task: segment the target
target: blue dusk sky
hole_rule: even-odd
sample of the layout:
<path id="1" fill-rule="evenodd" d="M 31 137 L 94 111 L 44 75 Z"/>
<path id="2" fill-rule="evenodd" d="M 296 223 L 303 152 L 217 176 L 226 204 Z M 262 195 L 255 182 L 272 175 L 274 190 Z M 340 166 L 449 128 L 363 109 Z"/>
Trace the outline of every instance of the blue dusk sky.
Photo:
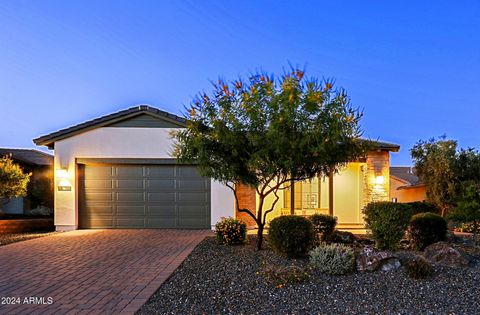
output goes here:
<path id="1" fill-rule="evenodd" d="M 65 127 L 138 104 L 148 104 L 179 115 L 196 93 L 210 90 L 210 81 L 220 77 L 230 80 L 258 70 L 280 73 L 291 64 L 305 67 L 308 76 L 334 78 L 337 85 L 347 89 L 354 105 L 364 108 L 363 130 L 366 136 L 401 144 L 401 152 L 392 155 L 392 165 L 410 165 L 409 149 L 417 140 L 445 134 L 463 146 L 480 147 L 480 1 L 270 1 L 37 1 L 1 0 L 0 8 L 0 147 L 35 147 L 31 139 Z"/>

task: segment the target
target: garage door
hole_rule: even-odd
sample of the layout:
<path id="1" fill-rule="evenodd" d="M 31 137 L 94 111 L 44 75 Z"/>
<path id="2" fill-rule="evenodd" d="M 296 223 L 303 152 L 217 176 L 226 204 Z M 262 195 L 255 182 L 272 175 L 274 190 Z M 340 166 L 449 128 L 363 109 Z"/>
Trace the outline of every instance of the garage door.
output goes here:
<path id="1" fill-rule="evenodd" d="M 210 228 L 210 180 L 199 175 L 195 166 L 175 165 L 79 165 L 79 223 L 81 228 Z"/>

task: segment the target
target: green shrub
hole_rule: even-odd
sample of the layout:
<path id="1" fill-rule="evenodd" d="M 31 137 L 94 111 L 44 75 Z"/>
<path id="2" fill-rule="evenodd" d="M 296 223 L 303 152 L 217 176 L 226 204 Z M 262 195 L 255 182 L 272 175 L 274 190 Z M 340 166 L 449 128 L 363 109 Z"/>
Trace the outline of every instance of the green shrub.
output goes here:
<path id="1" fill-rule="evenodd" d="M 444 218 L 437 214 L 427 212 L 414 215 L 411 219 L 409 226 L 409 235 L 411 239 L 413 246 L 417 249 L 422 250 L 426 247 L 432 244 L 446 239 L 447 223 Z"/>
<path id="2" fill-rule="evenodd" d="M 216 223 L 215 227 L 215 231 L 216 237 L 219 243 L 229 245 L 235 245 L 244 243 L 246 239 L 247 235 L 247 227 L 246 223 L 241 220 L 232 218 L 226 218 Z"/>
<path id="3" fill-rule="evenodd" d="M 416 201 L 417 202 L 413 202 L 405 203 L 405 204 L 412 208 L 411 210 L 413 214 L 423 213 L 428 212 L 439 214 L 441 212 L 439 208 L 433 204 L 428 202 L 424 202 Z"/>
<path id="4" fill-rule="evenodd" d="M 345 245 L 339 244 L 322 244 L 310 251 L 310 261 L 313 266 L 321 272 L 326 274 L 339 275 L 345 274 L 353 271 L 355 264 L 355 255 L 353 249 Z"/>
<path id="5" fill-rule="evenodd" d="M 309 218 L 312 222 L 316 236 L 319 236 L 320 240 L 325 240 L 330 237 L 333 233 L 337 224 L 337 218 L 329 215 L 321 214 L 315 214 L 309 217 Z"/>
<path id="6" fill-rule="evenodd" d="M 429 262 L 424 258 L 419 256 L 417 256 L 417 257 L 407 262 L 406 262 L 404 266 L 407 273 L 411 278 L 418 279 L 423 279 L 428 277 L 432 275 L 433 273 L 433 268 Z"/>
<path id="7" fill-rule="evenodd" d="M 376 242 L 376 246 L 381 249 L 393 250 L 397 248 L 399 242 L 404 235 L 409 223 L 411 217 L 415 211 L 410 205 L 401 203 L 385 202 L 375 202 L 367 205 L 364 209 L 365 220 L 367 228 L 371 230 L 372 237 Z"/>
<path id="8" fill-rule="evenodd" d="M 312 222 L 304 217 L 293 215 L 289 215 L 287 216 L 281 216 L 272 220 L 269 228 L 268 239 L 273 248 L 278 252 L 285 255 L 290 258 L 304 257 L 311 247 L 312 247 L 314 239 L 314 231 Z"/>
<path id="9" fill-rule="evenodd" d="M 268 283 L 272 284 L 277 288 L 281 288 L 288 284 L 292 284 L 301 283 L 308 279 L 309 276 L 307 271 L 300 267 L 294 265 L 288 266 L 280 266 L 269 264 L 264 263 L 262 270 L 259 274 L 263 275 Z"/>

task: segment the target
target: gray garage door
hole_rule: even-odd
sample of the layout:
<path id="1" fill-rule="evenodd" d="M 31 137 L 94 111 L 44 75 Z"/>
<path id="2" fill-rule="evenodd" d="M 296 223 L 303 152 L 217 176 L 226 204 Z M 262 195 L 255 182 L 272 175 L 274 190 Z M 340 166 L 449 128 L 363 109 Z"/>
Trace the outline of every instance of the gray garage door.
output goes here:
<path id="1" fill-rule="evenodd" d="M 199 175 L 195 166 L 175 165 L 79 165 L 79 223 L 81 228 L 210 228 L 210 180 Z"/>

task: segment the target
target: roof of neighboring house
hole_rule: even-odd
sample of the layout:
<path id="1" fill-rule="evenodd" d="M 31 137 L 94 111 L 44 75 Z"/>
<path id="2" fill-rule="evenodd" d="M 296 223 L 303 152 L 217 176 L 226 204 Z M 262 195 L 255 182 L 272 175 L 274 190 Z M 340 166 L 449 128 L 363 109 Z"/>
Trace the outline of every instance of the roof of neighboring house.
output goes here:
<path id="1" fill-rule="evenodd" d="M 18 162 L 32 165 L 43 166 L 49 166 L 53 165 L 54 157 L 50 154 L 35 149 L 19 148 L 0 148 L 0 156 L 11 155 L 12 159 Z"/>
<path id="2" fill-rule="evenodd" d="M 421 185 L 422 183 L 418 177 L 415 172 L 415 168 L 414 167 L 406 166 L 391 166 L 390 169 L 390 176 L 394 177 L 404 182 L 409 186 L 414 186 Z"/>
<path id="3" fill-rule="evenodd" d="M 44 145 L 53 148 L 53 142 L 60 140 L 94 129 L 101 127 L 105 127 L 140 115 L 145 114 L 162 119 L 181 127 L 186 127 L 187 119 L 147 105 L 139 105 L 130 108 L 87 121 L 37 138 L 32 141 L 37 145 Z M 366 139 L 362 139 L 371 143 L 379 150 L 397 151 L 401 148 L 399 145 L 383 141 L 378 141 Z"/>

